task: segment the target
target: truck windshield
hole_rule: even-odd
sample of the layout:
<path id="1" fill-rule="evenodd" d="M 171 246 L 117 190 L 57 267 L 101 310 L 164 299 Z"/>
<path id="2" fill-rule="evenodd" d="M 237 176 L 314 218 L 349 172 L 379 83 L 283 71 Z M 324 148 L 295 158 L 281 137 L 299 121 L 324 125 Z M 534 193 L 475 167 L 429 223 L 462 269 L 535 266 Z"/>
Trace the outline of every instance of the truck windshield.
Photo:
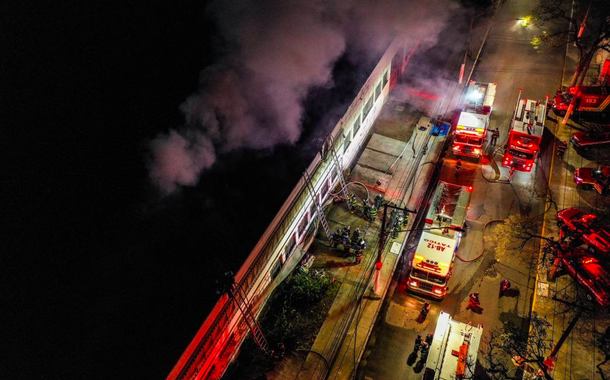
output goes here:
<path id="1" fill-rule="evenodd" d="M 446 281 L 446 277 L 430 272 L 415 268 L 413 268 L 411 275 L 414 277 L 425 280 L 435 283 L 440 284 L 444 284 Z"/>
<path id="2" fill-rule="evenodd" d="M 475 137 L 464 135 L 456 135 L 455 141 L 459 143 L 462 143 L 476 145 L 481 145 L 482 143 L 482 138 Z"/>
<path id="3" fill-rule="evenodd" d="M 513 135 L 512 139 L 511 144 L 519 147 L 524 148 L 531 150 L 536 150 L 539 144 L 539 140 L 537 138 L 533 138 L 525 136 Z"/>
<path id="4" fill-rule="evenodd" d="M 508 153 L 516 157 L 527 159 L 532 159 L 534 158 L 534 154 L 518 151 L 514 149 L 510 149 Z"/>

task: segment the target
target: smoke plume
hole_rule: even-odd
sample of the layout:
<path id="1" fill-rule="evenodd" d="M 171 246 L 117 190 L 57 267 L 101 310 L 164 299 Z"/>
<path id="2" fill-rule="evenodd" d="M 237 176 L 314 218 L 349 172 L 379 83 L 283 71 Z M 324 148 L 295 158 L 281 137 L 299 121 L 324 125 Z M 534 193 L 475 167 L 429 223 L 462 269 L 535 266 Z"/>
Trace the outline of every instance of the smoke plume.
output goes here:
<path id="1" fill-rule="evenodd" d="M 224 53 L 216 62 L 202 71 L 199 90 L 180 105 L 186 121 L 184 126 L 157 137 L 151 144 L 150 176 L 163 192 L 170 193 L 180 186 L 192 186 L 197 184 L 200 174 L 214 164 L 217 154 L 245 147 L 257 149 L 269 148 L 279 144 L 294 144 L 301 134 L 302 101 L 312 86 L 332 86 L 332 69 L 335 62 L 347 50 L 377 58 L 397 31 L 406 31 L 425 45 L 432 45 L 455 6 L 452 0 L 409 1 L 399 0 L 282 0 L 215 0 L 208 10 L 217 23 Z"/>

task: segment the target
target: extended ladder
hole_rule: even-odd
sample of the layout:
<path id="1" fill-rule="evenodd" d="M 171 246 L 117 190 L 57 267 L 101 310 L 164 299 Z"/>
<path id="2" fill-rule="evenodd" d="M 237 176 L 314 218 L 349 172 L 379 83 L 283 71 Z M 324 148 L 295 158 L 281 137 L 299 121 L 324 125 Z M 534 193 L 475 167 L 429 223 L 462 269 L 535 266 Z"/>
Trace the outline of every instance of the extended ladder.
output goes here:
<path id="1" fill-rule="evenodd" d="M 267 355 L 271 354 L 267 341 L 256 319 L 251 310 L 251 306 L 247 299 L 247 297 L 242 288 L 238 284 L 234 284 L 229 293 L 229 295 L 233 298 L 242 314 L 255 342 Z"/>
<path id="2" fill-rule="evenodd" d="M 347 185 L 345 179 L 343 175 L 343 170 L 338 157 L 335 147 L 335 142 L 333 137 L 329 134 L 327 138 L 330 148 L 331 154 L 336 172 L 339 179 L 340 184 L 341 188 L 341 191 L 346 202 L 349 200 L 348 195 Z"/>
<path id="3" fill-rule="evenodd" d="M 316 192 L 308 172 L 305 170 L 303 174 L 304 181 L 310 192 L 311 193 L 312 199 L 316 209 L 318 218 L 327 237 L 331 242 L 331 231 L 322 208 L 320 204 L 319 199 Z"/>

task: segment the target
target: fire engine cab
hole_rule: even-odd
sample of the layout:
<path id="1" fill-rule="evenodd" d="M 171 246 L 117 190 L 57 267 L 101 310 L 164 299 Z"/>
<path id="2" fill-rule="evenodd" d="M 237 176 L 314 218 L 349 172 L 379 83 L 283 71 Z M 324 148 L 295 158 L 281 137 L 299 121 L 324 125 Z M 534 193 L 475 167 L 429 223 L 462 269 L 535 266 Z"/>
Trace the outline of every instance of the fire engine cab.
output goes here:
<path id="1" fill-rule="evenodd" d="M 408 281 L 408 289 L 413 292 L 424 294 L 436 299 L 441 300 L 445 297 L 456 252 L 458 248 L 467 213 L 472 187 L 456 185 L 440 181 L 433 195 L 432 201 L 427 211 L 424 229 L 414 255 Z"/>
<path id="2" fill-rule="evenodd" d="M 520 99 L 521 91 L 519 97 L 510 128 L 502 162 L 502 166 L 525 172 L 531 171 L 538 153 L 540 144 L 544 130 L 544 125 L 546 117 L 548 98 L 543 102 L 527 99 Z"/>
<path id="3" fill-rule="evenodd" d="M 460 114 L 455 130 L 452 150 L 455 155 L 469 156 L 477 158 L 481 156 L 483 151 L 483 146 L 486 141 L 487 133 L 497 86 L 495 83 L 479 83 L 471 80 L 466 93 L 466 99 L 464 109 Z"/>

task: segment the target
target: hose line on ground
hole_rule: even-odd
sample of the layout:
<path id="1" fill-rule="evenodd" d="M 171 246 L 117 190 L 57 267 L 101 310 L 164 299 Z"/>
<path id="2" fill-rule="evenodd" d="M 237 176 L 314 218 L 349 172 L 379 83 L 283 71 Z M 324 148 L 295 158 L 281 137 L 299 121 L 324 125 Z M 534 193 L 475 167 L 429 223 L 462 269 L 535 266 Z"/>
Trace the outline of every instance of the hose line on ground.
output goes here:
<path id="1" fill-rule="evenodd" d="M 456 252 L 456 257 L 462 261 L 467 263 L 469 262 L 473 262 L 479 259 L 484 254 L 485 250 L 485 241 L 484 239 L 485 235 L 485 231 L 488 225 L 493 222 L 503 222 L 506 220 L 502 219 L 493 219 L 485 223 L 485 224 L 483 228 L 483 237 L 482 235 L 483 243 L 482 248 L 480 254 L 478 254 L 475 258 L 471 259 L 465 259 L 461 257 L 457 251 Z"/>

